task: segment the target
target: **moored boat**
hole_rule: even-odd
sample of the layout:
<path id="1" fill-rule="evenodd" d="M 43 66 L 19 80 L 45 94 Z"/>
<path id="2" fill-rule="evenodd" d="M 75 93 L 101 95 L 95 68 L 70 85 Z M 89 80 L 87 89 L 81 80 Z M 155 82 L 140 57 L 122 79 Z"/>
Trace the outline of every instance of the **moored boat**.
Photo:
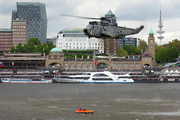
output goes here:
<path id="1" fill-rule="evenodd" d="M 129 74 L 118 75 L 112 74 L 112 73 L 108 71 L 103 71 L 105 72 L 88 72 L 82 75 L 73 75 L 69 76 L 66 78 L 54 78 L 54 80 L 59 82 L 62 83 L 134 83 L 134 81 Z"/>
<path id="2" fill-rule="evenodd" d="M 1 81 L 3 83 L 52 83 L 52 80 L 40 79 L 36 78 L 38 79 L 34 79 L 20 78 L 2 78 Z"/>

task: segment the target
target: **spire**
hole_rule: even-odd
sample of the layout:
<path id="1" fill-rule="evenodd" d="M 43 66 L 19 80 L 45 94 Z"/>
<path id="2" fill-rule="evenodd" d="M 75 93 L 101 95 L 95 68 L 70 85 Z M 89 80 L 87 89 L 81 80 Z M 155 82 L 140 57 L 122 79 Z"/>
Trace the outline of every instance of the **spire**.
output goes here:
<path id="1" fill-rule="evenodd" d="M 161 20 L 161 4 L 160 6 L 160 22 Z"/>
<path id="2" fill-rule="evenodd" d="M 152 27 L 149 33 L 150 34 L 154 34 L 153 29 L 152 31 Z"/>

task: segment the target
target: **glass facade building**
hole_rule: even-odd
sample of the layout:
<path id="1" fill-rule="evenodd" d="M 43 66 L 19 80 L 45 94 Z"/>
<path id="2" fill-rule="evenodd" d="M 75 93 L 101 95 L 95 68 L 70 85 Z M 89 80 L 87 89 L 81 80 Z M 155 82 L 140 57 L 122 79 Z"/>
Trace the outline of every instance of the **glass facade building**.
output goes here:
<path id="1" fill-rule="evenodd" d="M 15 20 L 23 20 L 27 21 L 28 25 L 28 39 L 33 38 L 38 38 L 41 42 L 42 43 L 46 43 L 47 26 L 47 20 L 46 9 L 45 4 L 41 3 L 33 2 L 18 2 L 16 3 L 17 7 L 17 10 L 13 10 L 12 13 L 12 21 Z"/>
<path id="2" fill-rule="evenodd" d="M 140 39 L 139 38 L 127 37 L 123 38 L 125 39 L 118 39 L 118 48 L 123 47 L 125 45 L 132 45 L 136 47 L 138 47 L 139 44 L 140 46 Z"/>

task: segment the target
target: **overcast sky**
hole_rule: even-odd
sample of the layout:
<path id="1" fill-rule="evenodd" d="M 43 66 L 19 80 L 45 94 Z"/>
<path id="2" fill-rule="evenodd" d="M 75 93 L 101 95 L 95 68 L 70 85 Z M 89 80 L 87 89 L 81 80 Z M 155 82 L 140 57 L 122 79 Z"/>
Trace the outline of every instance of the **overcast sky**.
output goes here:
<path id="1" fill-rule="evenodd" d="M 59 16 L 59 14 L 65 14 L 81 16 L 94 17 L 101 17 L 105 15 L 110 9 L 116 15 L 119 26 L 124 26 L 132 28 L 138 27 L 143 24 L 145 28 L 138 34 L 132 37 L 137 37 L 146 41 L 147 41 L 149 34 L 150 29 L 152 28 L 154 32 L 154 36 L 156 37 L 156 41 L 159 45 L 159 41 L 157 38 L 158 34 L 155 32 L 159 30 L 158 26 L 160 17 L 160 5 L 162 12 L 162 19 L 164 27 L 162 29 L 166 32 L 162 35 L 165 37 L 162 41 L 162 44 L 168 43 L 174 39 L 180 39 L 180 0 L 18 0 L 20 1 L 14 0 L 0 0 L 0 28 L 11 28 L 11 18 L 12 10 L 17 10 L 16 2 L 37 2 L 44 3 L 46 6 L 47 17 L 48 21 L 47 34 L 47 38 L 51 38 L 54 36 L 56 36 L 59 31 L 66 28 L 85 28 L 90 20 L 74 18 Z"/>

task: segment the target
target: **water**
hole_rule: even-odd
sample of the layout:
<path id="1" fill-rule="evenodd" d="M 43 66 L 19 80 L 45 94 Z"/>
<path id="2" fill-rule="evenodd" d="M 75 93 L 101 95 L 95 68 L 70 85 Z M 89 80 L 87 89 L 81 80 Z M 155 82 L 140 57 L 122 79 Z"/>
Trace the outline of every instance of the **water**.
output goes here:
<path id="1" fill-rule="evenodd" d="M 123 84 L 62 84 L 58 83 L 50 84 L 10 84 L 0 83 L 0 119 L 5 120 L 68 120 L 121 120 L 179 120 L 180 116 L 180 83 L 145 83 Z M 81 115 L 73 114 L 74 111 L 78 109 L 78 107 L 85 108 L 90 110 L 94 110 L 94 115 Z"/>

